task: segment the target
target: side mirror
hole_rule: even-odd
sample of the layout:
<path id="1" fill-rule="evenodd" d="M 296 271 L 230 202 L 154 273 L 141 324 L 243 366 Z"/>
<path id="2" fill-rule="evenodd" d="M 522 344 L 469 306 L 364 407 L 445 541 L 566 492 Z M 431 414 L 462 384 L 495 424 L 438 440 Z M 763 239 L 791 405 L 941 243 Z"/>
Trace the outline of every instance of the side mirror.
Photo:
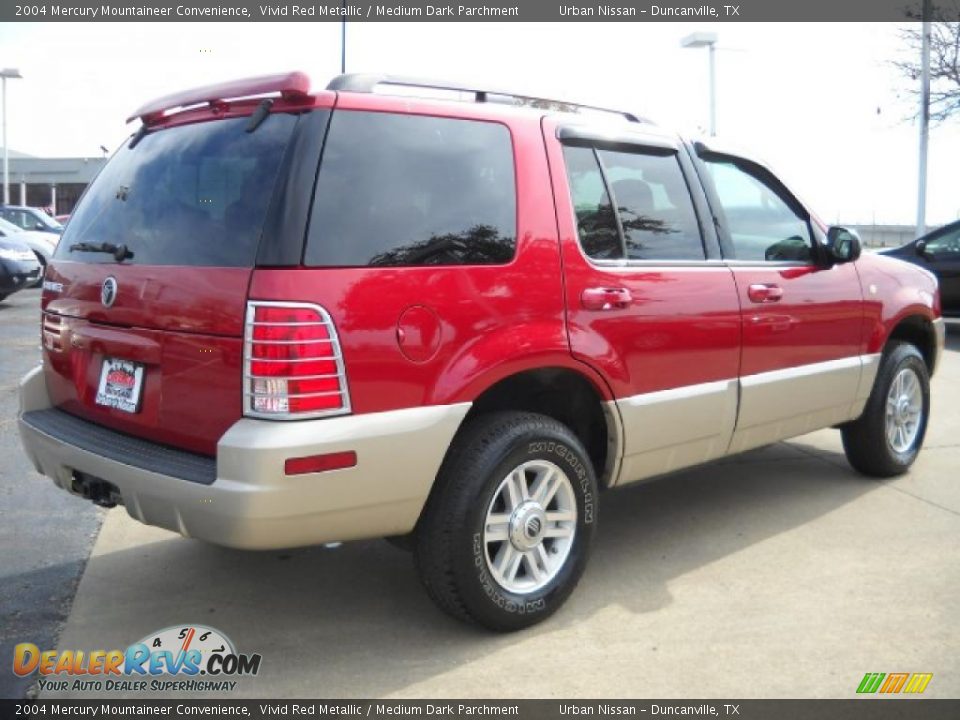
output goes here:
<path id="1" fill-rule="evenodd" d="M 45 230 L 45 226 L 40 222 L 36 222 L 38 223 L 35 223 L 34 229 L 38 231 L 41 231 Z"/>
<path id="2" fill-rule="evenodd" d="M 925 240 L 920 239 L 915 242 L 915 248 L 916 254 L 920 256 L 925 258 L 929 257 L 929 253 L 927 251 L 927 245 Z"/>
<path id="3" fill-rule="evenodd" d="M 840 226 L 831 226 L 827 232 L 826 250 L 831 263 L 838 264 L 855 261 L 861 256 L 862 244 L 858 234 L 853 230 Z"/>

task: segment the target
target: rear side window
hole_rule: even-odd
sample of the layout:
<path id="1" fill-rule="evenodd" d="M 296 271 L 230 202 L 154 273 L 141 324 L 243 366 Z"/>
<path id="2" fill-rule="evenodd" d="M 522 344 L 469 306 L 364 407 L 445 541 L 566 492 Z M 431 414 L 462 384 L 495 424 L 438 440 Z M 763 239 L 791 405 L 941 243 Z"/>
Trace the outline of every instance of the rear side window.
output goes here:
<path id="1" fill-rule="evenodd" d="M 239 267 L 254 266 L 258 243 L 284 152 L 298 119 L 290 114 L 271 114 L 254 132 L 246 133 L 247 117 L 198 123 L 151 132 L 131 149 L 128 142 L 118 151 L 88 189 L 65 230 L 57 250 L 56 257 L 87 262 L 116 262 L 111 255 L 70 248 L 76 245 L 124 244 L 133 255 L 126 263 L 139 264 Z"/>
<path id="2" fill-rule="evenodd" d="M 386 113 L 340 111 L 333 114 L 323 154 L 311 217 L 304 262 L 312 266 L 411 266 L 509 263 L 516 247 L 516 195 L 512 144 L 508 128 L 497 123 Z"/>
<path id="3" fill-rule="evenodd" d="M 564 152 L 581 245 L 588 256 L 597 260 L 610 259 L 681 261 L 704 260 L 705 256 L 699 226 L 691 197 L 675 153 L 654 151 L 623 152 L 585 147 L 565 146 Z"/>

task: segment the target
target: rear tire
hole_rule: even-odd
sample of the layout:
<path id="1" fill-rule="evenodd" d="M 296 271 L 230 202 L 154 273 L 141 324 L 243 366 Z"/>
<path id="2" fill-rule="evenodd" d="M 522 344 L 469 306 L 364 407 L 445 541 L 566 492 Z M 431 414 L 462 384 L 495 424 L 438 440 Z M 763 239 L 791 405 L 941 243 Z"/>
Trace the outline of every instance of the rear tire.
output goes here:
<path id="1" fill-rule="evenodd" d="M 863 413 L 859 419 L 841 427 L 843 445 L 847 459 L 854 468 L 864 474 L 876 477 L 891 477 L 907 472 L 919 453 L 926 431 L 930 409 L 929 386 L 929 374 L 924 359 L 916 347 L 908 343 L 896 342 L 890 344 L 884 352 L 875 382 Z"/>
<path id="2" fill-rule="evenodd" d="M 501 412 L 475 418 L 461 430 L 446 457 L 417 529 L 415 553 L 419 575 L 429 595 L 442 610 L 459 619 L 502 632 L 521 630 L 547 618 L 560 607 L 577 585 L 587 561 L 596 523 L 597 487 L 593 467 L 580 441 L 566 426 L 547 416 L 531 413 Z"/>
<path id="3" fill-rule="evenodd" d="M 8 296 L 8 294 L 0 293 L 0 302 L 4 301 Z"/>

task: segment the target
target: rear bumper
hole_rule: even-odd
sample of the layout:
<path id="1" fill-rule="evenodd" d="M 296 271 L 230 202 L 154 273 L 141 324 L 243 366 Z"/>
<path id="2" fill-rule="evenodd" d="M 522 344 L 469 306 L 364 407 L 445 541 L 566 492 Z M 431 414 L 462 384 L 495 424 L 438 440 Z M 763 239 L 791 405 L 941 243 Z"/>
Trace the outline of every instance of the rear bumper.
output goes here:
<path id="1" fill-rule="evenodd" d="M 122 455 L 122 448 L 98 452 L 98 445 L 73 423 L 36 422 L 50 404 L 41 367 L 34 369 L 21 382 L 20 434 L 25 449 L 36 469 L 69 492 L 75 471 L 103 480 L 117 487 L 129 514 L 142 522 L 225 546 L 253 549 L 279 548 L 406 533 L 414 528 L 446 451 L 470 405 L 433 406 L 317 420 L 283 422 L 243 418 L 233 425 L 218 442 L 214 479 L 208 483 L 176 476 L 186 474 L 168 463 L 170 451 L 155 445 L 156 456 L 144 451 L 143 442 L 134 440 L 132 454 Z M 285 476 L 285 459 L 351 450 L 357 453 L 356 467 L 320 473 Z M 89 427 L 101 443 L 105 430 L 93 424 Z M 127 437 L 114 432 L 121 444 Z M 70 424 L 72 432 L 59 429 Z"/>

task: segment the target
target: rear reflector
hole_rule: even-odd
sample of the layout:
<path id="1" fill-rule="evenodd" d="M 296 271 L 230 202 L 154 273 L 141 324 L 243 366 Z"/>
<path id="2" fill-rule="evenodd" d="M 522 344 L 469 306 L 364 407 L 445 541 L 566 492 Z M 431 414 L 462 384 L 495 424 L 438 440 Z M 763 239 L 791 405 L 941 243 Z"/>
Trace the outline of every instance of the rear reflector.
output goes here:
<path id="1" fill-rule="evenodd" d="M 245 386 L 244 409 L 247 416 L 278 419 L 294 419 L 345 414 L 351 411 L 343 361 L 336 330 L 328 313 L 320 306 L 302 303 L 281 303 L 252 301 L 248 303 L 244 346 Z"/>
<path id="2" fill-rule="evenodd" d="M 356 453 L 352 451 L 346 451 L 337 453 L 286 459 L 284 468 L 286 475 L 293 475 L 322 472 L 339 469 L 343 469 L 356 466 L 357 458 Z"/>

